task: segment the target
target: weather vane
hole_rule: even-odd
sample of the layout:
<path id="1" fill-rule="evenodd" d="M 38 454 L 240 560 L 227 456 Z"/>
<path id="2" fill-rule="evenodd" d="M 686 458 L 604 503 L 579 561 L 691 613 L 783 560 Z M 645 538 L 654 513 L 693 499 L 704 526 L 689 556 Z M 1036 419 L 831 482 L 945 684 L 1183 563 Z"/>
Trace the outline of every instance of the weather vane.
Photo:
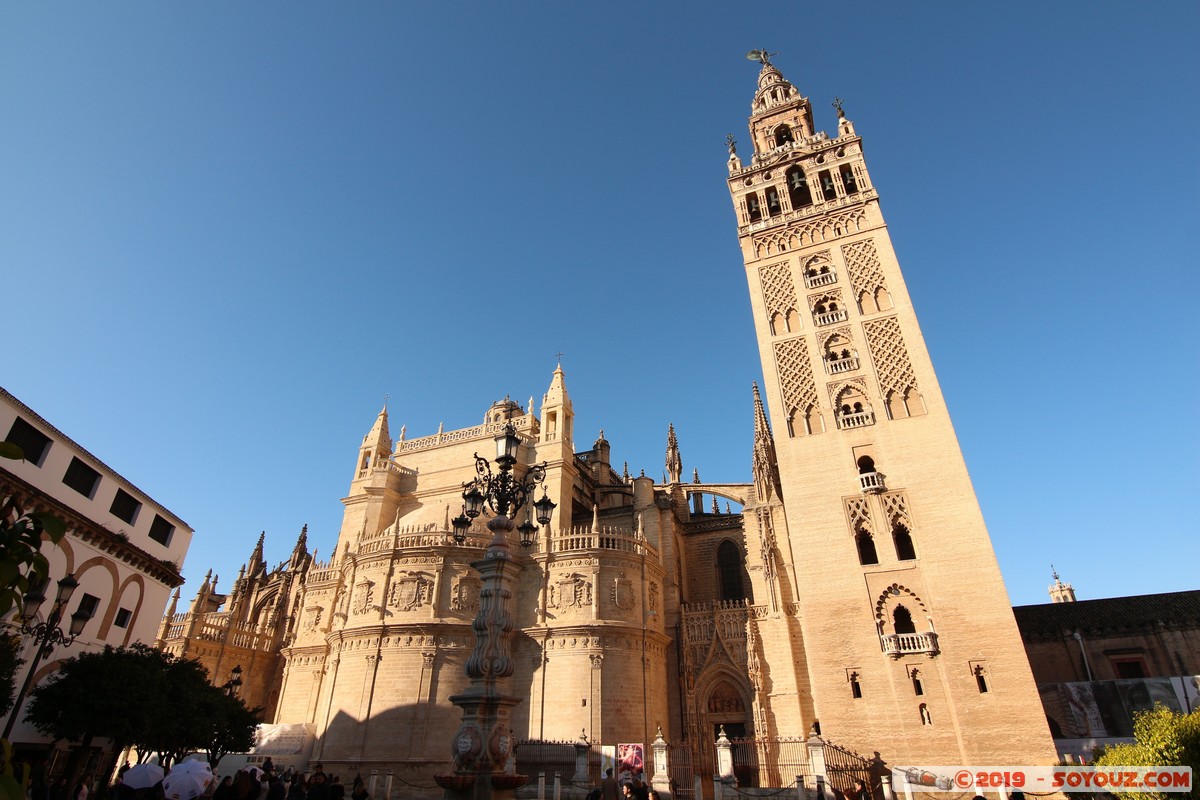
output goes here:
<path id="1" fill-rule="evenodd" d="M 780 53 L 772 53 L 765 49 L 756 49 L 749 51 L 746 55 L 747 60 L 757 61 L 764 65 L 770 65 L 769 58 Z"/>
<path id="2" fill-rule="evenodd" d="M 836 96 L 832 104 L 836 110 L 839 117 L 840 118 L 844 117 L 843 102 L 842 98 Z"/>
<path id="3" fill-rule="evenodd" d="M 736 141 L 734 136 L 732 133 L 728 133 L 726 139 L 726 144 L 730 155 L 736 155 Z"/>

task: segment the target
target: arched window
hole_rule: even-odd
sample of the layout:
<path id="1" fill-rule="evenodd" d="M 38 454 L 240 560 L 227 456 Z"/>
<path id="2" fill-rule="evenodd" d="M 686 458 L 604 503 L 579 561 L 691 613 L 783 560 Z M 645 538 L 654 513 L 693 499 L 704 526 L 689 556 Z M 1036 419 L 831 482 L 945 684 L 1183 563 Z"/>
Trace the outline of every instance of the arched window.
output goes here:
<path id="1" fill-rule="evenodd" d="M 813 199 L 803 169 L 799 167 L 794 167 L 786 173 L 787 186 L 793 210 L 812 205 Z"/>
<path id="2" fill-rule="evenodd" d="M 783 123 L 774 130 L 774 138 L 775 146 L 779 147 L 795 141 L 790 127 Z"/>
<path id="3" fill-rule="evenodd" d="M 762 219 L 762 209 L 759 197 L 756 193 L 747 194 L 745 199 L 748 218 L 750 222 L 758 221 Z"/>
<path id="4" fill-rule="evenodd" d="M 862 456 L 856 461 L 860 474 L 864 474 L 871 473 L 876 471 L 873 459 L 869 456 Z"/>
<path id="5" fill-rule="evenodd" d="M 912 619 L 911 614 L 906 607 L 902 605 L 898 605 L 893 612 L 893 626 L 896 634 L 912 634 L 916 633 L 915 626 Z"/>
<path id="6" fill-rule="evenodd" d="M 897 522 L 893 528 L 892 534 L 896 551 L 897 559 L 902 561 L 907 560 L 914 560 L 916 557 L 911 535 L 908 529 L 904 524 Z"/>
<path id="7" fill-rule="evenodd" d="M 875 546 L 870 532 L 860 527 L 856 533 L 855 538 L 860 564 L 865 565 L 879 564 Z"/>
<path id="8" fill-rule="evenodd" d="M 767 211 L 770 216 L 774 216 L 780 214 L 782 210 L 778 189 L 773 186 L 766 188 L 766 197 Z"/>
<path id="9" fill-rule="evenodd" d="M 725 540 L 717 549 L 717 560 L 720 595 L 720 600 L 741 600 L 746 598 L 743 581 L 743 563 L 740 551 L 736 544 L 729 540 Z"/>

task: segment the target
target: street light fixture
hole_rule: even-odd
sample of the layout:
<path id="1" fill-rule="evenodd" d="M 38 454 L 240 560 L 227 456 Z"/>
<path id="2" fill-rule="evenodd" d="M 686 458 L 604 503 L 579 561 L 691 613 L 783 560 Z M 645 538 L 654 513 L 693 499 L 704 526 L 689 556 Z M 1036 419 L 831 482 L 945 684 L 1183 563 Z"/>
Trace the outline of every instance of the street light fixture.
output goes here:
<path id="1" fill-rule="evenodd" d="M 45 621 L 30 626 L 30 620 L 34 619 L 46 600 L 45 583 L 31 588 L 23 597 L 21 633 L 39 644 L 29 666 L 24 682 L 16 697 L 1 738 L 9 740 L 25 697 L 30 689 L 40 661 L 48 659 L 56 647 L 70 647 L 96 612 L 94 604 L 86 606 L 82 602 L 71 616 L 66 634 L 59 626 L 64 609 L 80 583 L 73 574 L 68 574 L 58 581 L 55 599 L 51 610 Z"/>
<path id="2" fill-rule="evenodd" d="M 230 680 L 225 683 L 222 687 L 227 695 L 232 697 L 239 695 L 242 684 L 241 676 L 242 674 L 242 669 L 240 665 L 236 665 L 231 671 L 231 675 Z"/>
<path id="3" fill-rule="evenodd" d="M 523 783 L 524 776 L 506 775 L 503 768 L 513 749 L 510 710 L 522 700 L 502 690 L 502 682 L 516 671 L 510 648 L 514 625 L 507 608 L 513 577 L 519 568 L 512 561 L 508 539 L 513 530 L 519 532 L 522 547 L 533 546 L 537 528 L 529 517 L 518 527 L 511 519 L 529 502 L 534 517 L 541 526 L 548 526 L 556 504 L 550 500 L 544 486 L 547 464 L 531 465 L 521 477 L 515 474 L 521 440 L 510 422 L 496 438 L 495 473 L 490 461 L 475 454 L 476 477 L 463 485 L 463 510 L 452 522 L 455 542 L 462 544 L 475 518 L 479 517 L 487 505 L 495 514 L 486 524 L 493 535 L 483 558 L 471 563 L 481 578 L 478 611 L 472 625 L 476 644 L 464 667 L 470 683 L 465 690 L 449 699 L 463 710 L 463 719 L 453 739 L 454 774 L 434 776 L 449 798 L 475 798 L 512 797 L 512 790 Z M 535 502 L 530 501 L 539 483 L 543 485 L 543 497 Z"/>

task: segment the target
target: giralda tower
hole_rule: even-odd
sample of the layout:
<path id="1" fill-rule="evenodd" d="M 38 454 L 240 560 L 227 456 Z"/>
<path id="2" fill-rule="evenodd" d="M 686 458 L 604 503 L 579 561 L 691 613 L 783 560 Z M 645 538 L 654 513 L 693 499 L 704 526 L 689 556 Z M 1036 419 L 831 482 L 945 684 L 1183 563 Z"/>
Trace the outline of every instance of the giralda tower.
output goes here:
<path id="1" fill-rule="evenodd" d="M 753 156 L 743 165 L 730 138 L 729 183 L 748 281 L 773 432 L 787 531 L 774 531 L 784 563 L 777 580 L 786 581 L 803 640 L 808 682 L 796 688 L 794 709 L 774 708 L 779 729 L 803 730 L 816 720 L 824 737 L 867 753 L 878 750 L 890 765 L 923 764 L 1012 765 L 1053 763 L 1055 752 L 995 556 L 863 157 L 861 140 L 839 106 L 836 138 L 815 130 L 811 103 L 769 61 L 766 52 L 755 52 L 762 64 L 749 122 Z"/>

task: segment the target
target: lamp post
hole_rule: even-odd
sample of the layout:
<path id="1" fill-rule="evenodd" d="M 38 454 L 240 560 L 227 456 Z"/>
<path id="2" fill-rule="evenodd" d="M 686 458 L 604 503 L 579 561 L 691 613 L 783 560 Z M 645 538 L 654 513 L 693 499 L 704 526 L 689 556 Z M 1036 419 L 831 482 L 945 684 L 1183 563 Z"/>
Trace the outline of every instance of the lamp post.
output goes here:
<path id="1" fill-rule="evenodd" d="M 231 670 L 230 679 L 222 686 L 227 696 L 234 697 L 239 696 L 242 683 L 241 677 L 242 673 L 242 669 L 239 664 Z"/>
<path id="2" fill-rule="evenodd" d="M 476 454 L 476 477 L 463 485 L 464 512 L 452 521 L 455 541 L 462 544 L 473 521 L 487 505 L 495 514 L 486 525 L 493 535 L 483 558 L 471 564 L 481 577 L 479 608 L 472 624 L 476 644 L 464 667 L 470 683 L 463 692 L 449 699 L 464 712 L 462 721 L 452 740 L 454 774 L 434 776 L 448 798 L 483 800 L 495 797 L 511 797 L 513 790 L 525 782 L 524 777 L 504 773 L 504 766 L 514 748 L 509 723 L 511 711 L 523 699 L 503 692 L 503 683 L 516 669 L 511 652 L 513 621 L 507 607 L 514 575 L 519 568 L 513 563 L 508 538 L 515 529 L 523 546 L 532 547 L 537 528 L 530 519 L 517 526 L 512 518 L 528 501 L 546 475 L 546 463 L 530 466 L 521 477 L 515 473 L 521 441 L 510 422 L 496 438 L 495 473 L 490 462 Z M 550 500 L 543 485 L 543 497 L 531 503 L 539 525 L 549 525 L 556 504 Z"/>
<path id="3" fill-rule="evenodd" d="M 29 620 L 33 619 L 46 599 L 44 585 L 30 589 L 25 595 L 21 616 L 22 622 L 20 630 L 23 635 L 38 643 L 38 648 L 30 664 L 24 681 L 16 697 L 1 738 L 9 740 L 26 695 L 30 689 L 40 661 L 48 659 L 56 647 L 70 647 L 94 614 L 94 607 L 84 608 L 82 602 L 70 619 L 66 635 L 59 627 L 64 609 L 79 584 L 72 573 L 57 581 L 57 591 L 52 609 L 44 622 L 30 625 Z"/>

